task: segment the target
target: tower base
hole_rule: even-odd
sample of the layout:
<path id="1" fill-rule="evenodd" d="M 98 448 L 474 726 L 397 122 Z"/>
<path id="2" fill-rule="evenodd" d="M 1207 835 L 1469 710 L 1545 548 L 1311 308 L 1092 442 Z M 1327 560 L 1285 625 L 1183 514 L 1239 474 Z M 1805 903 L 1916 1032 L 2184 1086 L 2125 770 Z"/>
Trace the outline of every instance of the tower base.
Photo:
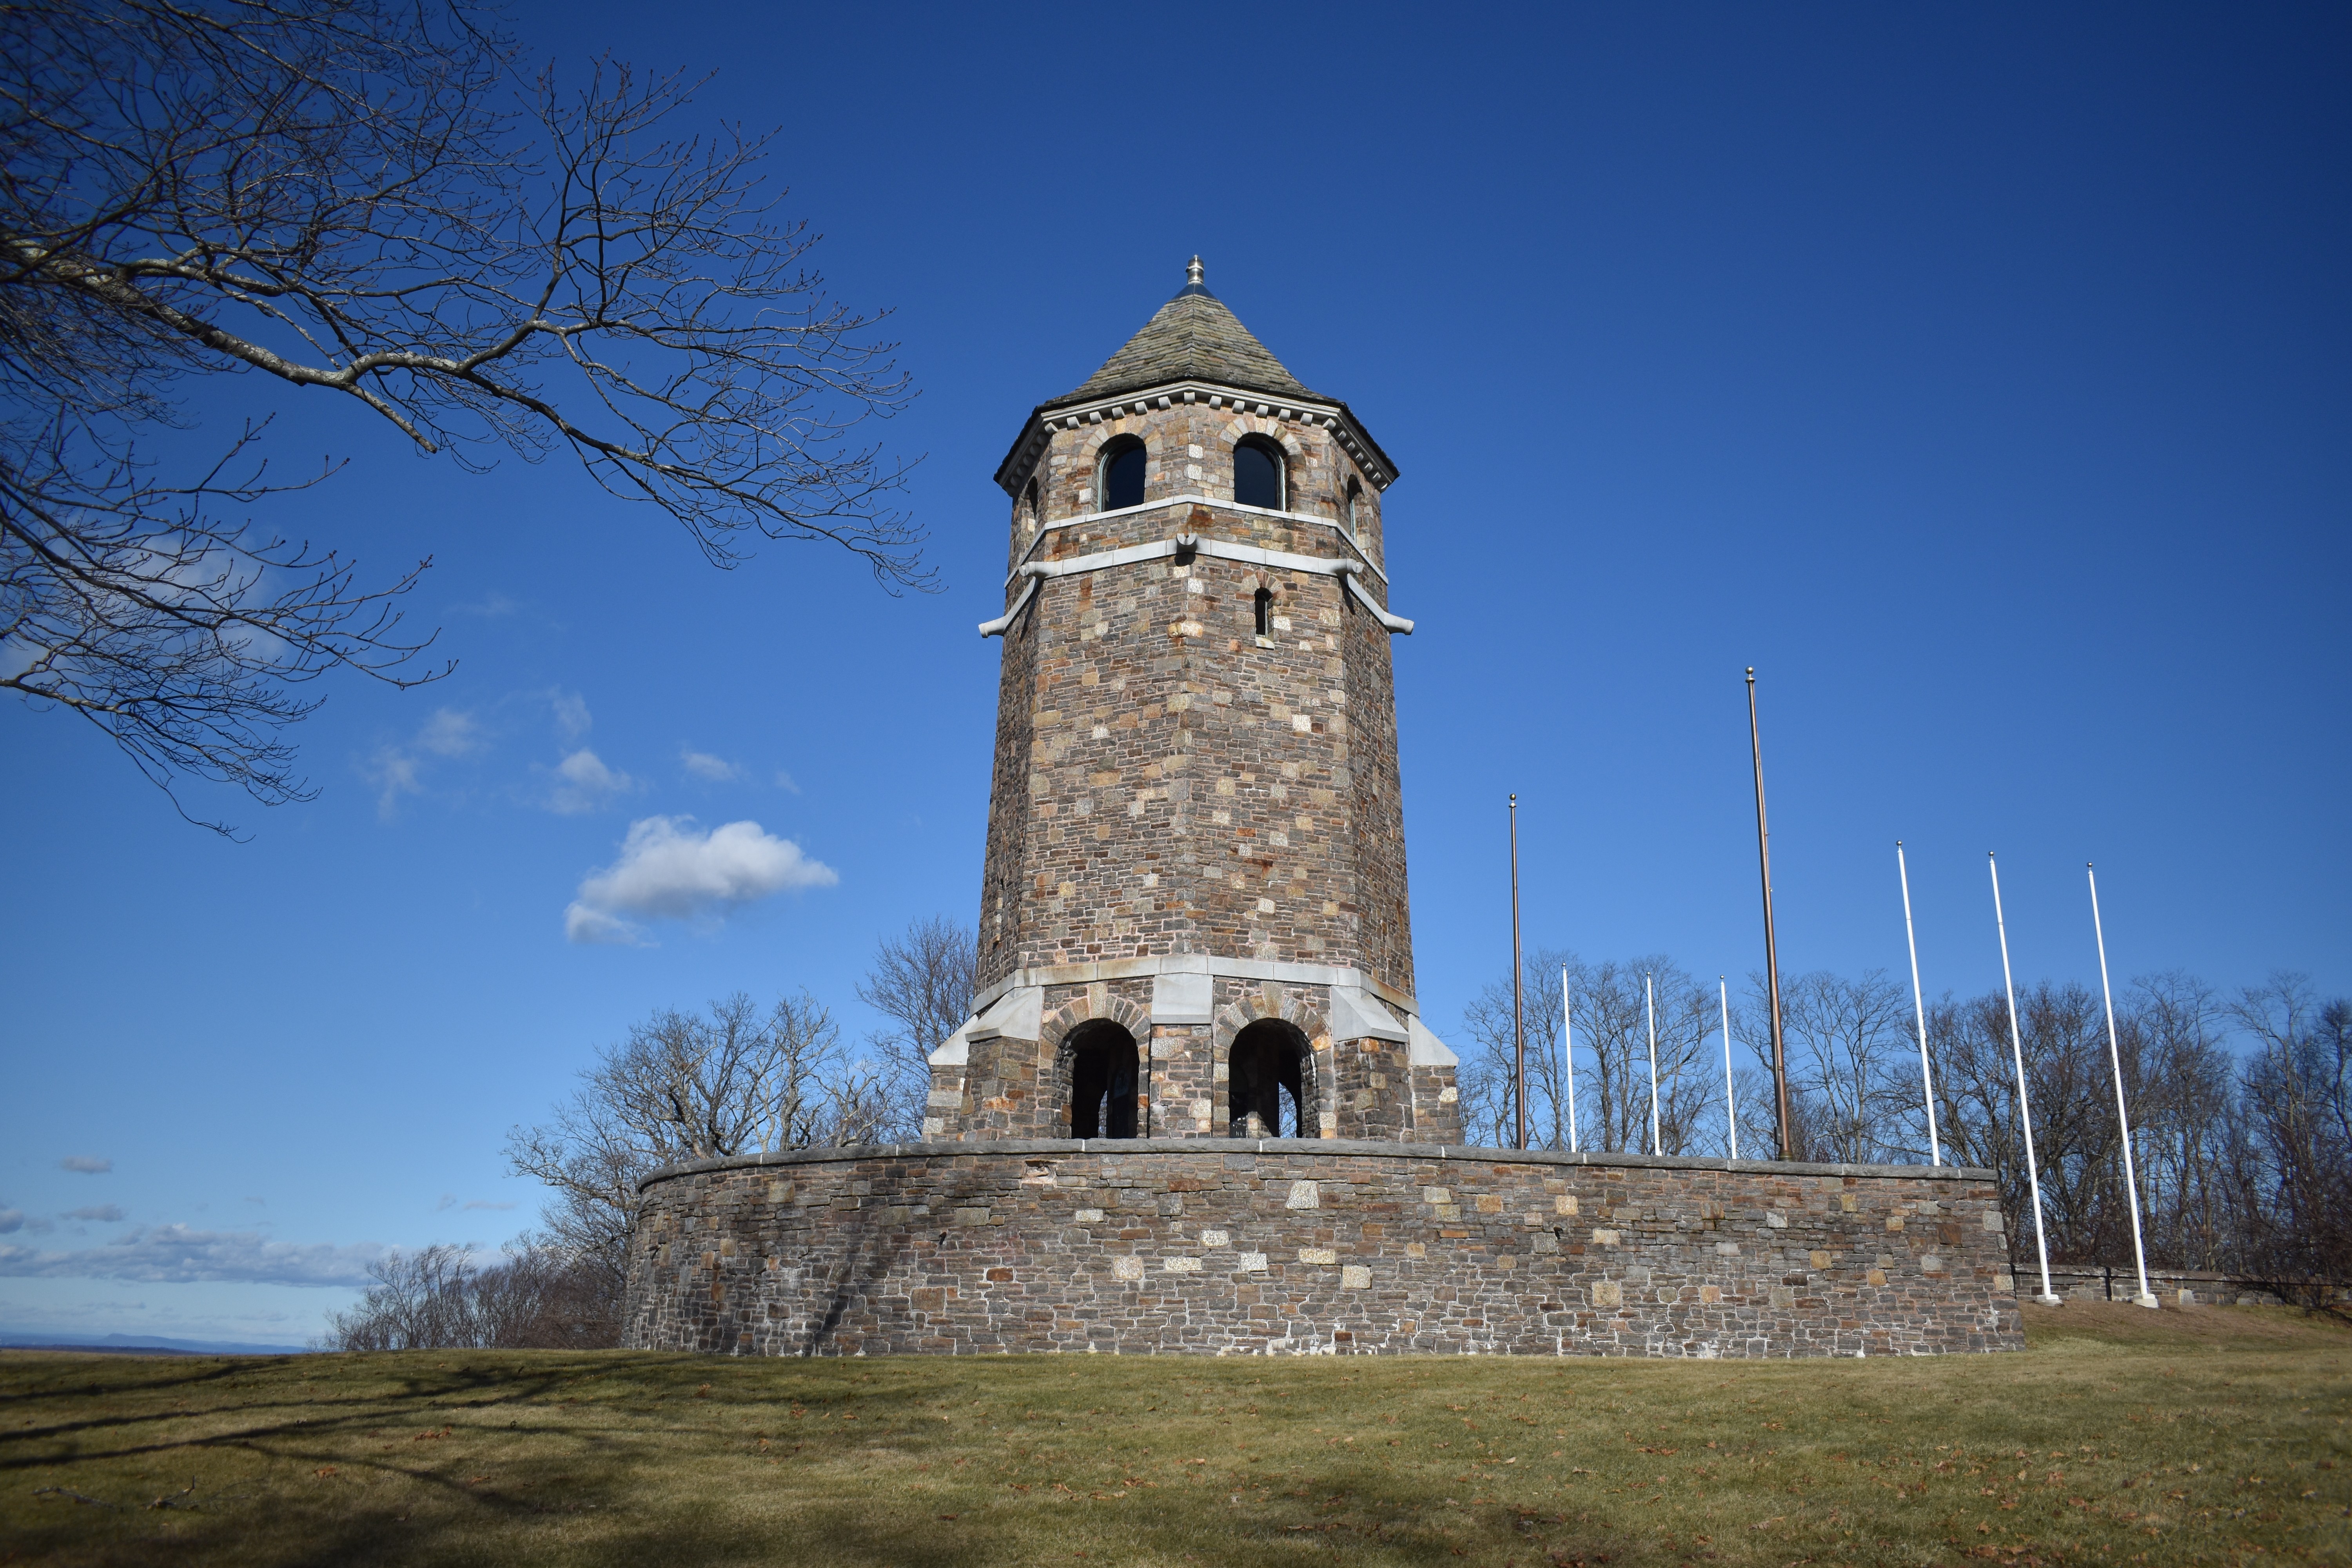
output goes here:
<path id="1" fill-rule="evenodd" d="M 1480 1150 L 1384 1142 L 1201 1139 L 1002 1142 L 807 1150 L 673 1167 L 646 1180 L 628 1289 L 625 1342 L 642 1349 L 769 1355 L 1074 1352 L 1195 1354 L 1452 1353 L 1742 1357 L 1930 1353 L 2022 1349 L 2023 1339 L 1992 1173 L 1970 1169 L 1780 1163 Z"/>

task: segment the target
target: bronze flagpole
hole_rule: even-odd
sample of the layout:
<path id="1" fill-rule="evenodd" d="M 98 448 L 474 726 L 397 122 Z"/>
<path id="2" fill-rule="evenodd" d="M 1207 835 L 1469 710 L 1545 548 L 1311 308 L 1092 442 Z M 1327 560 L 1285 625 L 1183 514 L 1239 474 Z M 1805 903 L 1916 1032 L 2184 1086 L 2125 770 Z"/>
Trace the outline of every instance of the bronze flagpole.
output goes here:
<path id="1" fill-rule="evenodd" d="M 1750 721 L 1766 948 L 1769 1029 L 1778 1118 L 1779 1159 L 1792 1159 L 1780 999 L 1777 969 L 1777 952 L 1765 795 L 1760 752 L 1760 734 L 1757 715 L 1754 669 L 1750 666 L 1746 672 Z"/>
<path id="2" fill-rule="evenodd" d="M 1517 798 L 1514 793 L 1509 797 L 1513 949 L 1513 985 L 1515 1037 L 1515 1098 L 1517 1148 L 1523 1151 L 1528 1147 L 1523 1003 L 1518 872 L 1516 822 Z"/>

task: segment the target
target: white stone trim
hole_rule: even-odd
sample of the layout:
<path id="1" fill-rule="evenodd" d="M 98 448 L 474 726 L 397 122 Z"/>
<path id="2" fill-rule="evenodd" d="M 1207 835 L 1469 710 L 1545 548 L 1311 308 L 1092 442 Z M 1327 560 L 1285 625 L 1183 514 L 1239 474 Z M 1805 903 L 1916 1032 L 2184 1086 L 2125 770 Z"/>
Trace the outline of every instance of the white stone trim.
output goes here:
<path id="1" fill-rule="evenodd" d="M 969 1057 L 969 1032 L 976 1019 L 969 1019 L 927 1057 L 929 1065 L 936 1067 L 968 1065 Z"/>
<path id="2" fill-rule="evenodd" d="M 1408 1047 L 1408 1063 L 1413 1067 L 1442 1066 L 1450 1067 L 1458 1065 L 1459 1058 L 1414 1015 L 1407 1019 L 1411 1037 Z"/>
<path id="3" fill-rule="evenodd" d="M 1003 635 L 1033 597 L 1037 581 L 1176 556 L 1185 552 L 1282 571 L 1336 576 L 1343 579 L 1348 589 L 1390 632 L 1412 635 L 1415 621 L 1393 615 L 1378 605 L 1356 579 L 1363 564 L 1349 557 L 1318 558 L 1195 536 L 1180 536 L 1176 539 L 1119 547 L 1058 561 L 1024 563 L 1007 583 L 1026 578 L 1029 584 L 1002 617 L 978 625 L 982 637 Z"/>
<path id="4" fill-rule="evenodd" d="M 1359 582 L 1353 571 L 1342 571 L 1339 574 L 1349 590 L 1381 624 L 1389 632 L 1411 636 L 1416 625 L 1413 619 L 1393 615 L 1375 602 Z"/>
<path id="5" fill-rule="evenodd" d="M 998 998 L 1020 989 L 1185 973 L 1349 988 L 1368 992 L 1408 1015 L 1417 1010 L 1414 997 L 1354 968 L 1195 954 L 1171 954 L 1031 968 L 1014 971 L 975 994 L 975 1015 L 984 1016 Z"/>
<path id="6" fill-rule="evenodd" d="M 1213 978 L 1206 973 L 1180 972 L 1154 976 L 1150 1017 L 1152 1024 L 1204 1025 L 1213 1022 Z"/>
<path id="7" fill-rule="evenodd" d="M 1000 991 L 987 1002 L 979 1004 L 974 1016 L 961 1031 L 971 1044 L 999 1037 L 1034 1041 L 1042 1036 L 1044 987 L 1033 984 Z M 1002 1007 L 995 1005 L 998 997 L 1006 997 L 1009 990 L 1009 997 Z"/>
<path id="8" fill-rule="evenodd" d="M 1109 520 L 1124 520 L 1162 508 L 1201 506 L 1217 508 L 1275 520 L 1331 529 L 1364 561 L 1366 567 L 1387 583 L 1386 572 L 1343 521 L 1310 514 L 1260 508 L 1192 492 L 1109 511 L 1082 513 L 1058 521 L 1040 524 L 1036 536 L 1024 552 L 1022 564 L 1030 563 L 1047 534 L 1062 529 Z M 1020 565 L 1005 579 L 1008 584 L 1020 574 Z"/>
<path id="9" fill-rule="evenodd" d="M 979 624 L 978 634 L 984 638 L 1005 634 L 1037 592 L 1037 580 L 1033 576 L 1027 583 L 1016 601 L 998 618 Z"/>
<path id="10" fill-rule="evenodd" d="M 1397 1043 L 1408 1043 L 1410 1031 L 1384 1010 L 1368 993 L 1351 987 L 1333 986 L 1328 1017 L 1334 1038 L 1376 1038 Z"/>

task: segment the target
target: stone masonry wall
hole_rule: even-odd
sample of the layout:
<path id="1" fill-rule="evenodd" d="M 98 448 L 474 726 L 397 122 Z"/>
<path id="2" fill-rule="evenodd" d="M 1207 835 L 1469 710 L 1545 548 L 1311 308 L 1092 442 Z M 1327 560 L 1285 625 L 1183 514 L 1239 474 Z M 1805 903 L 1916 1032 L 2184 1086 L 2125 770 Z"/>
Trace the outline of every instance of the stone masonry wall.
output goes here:
<path id="1" fill-rule="evenodd" d="M 1919 1353 L 2017 1349 L 2023 1342 L 1991 1173 L 1532 1153 L 1332 1142 L 1012 1142 L 807 1151 L 686 1166 L 647 1180 L 627 1293 L 625 1342 L 637 1348 L 759 1354 L 850 1354 L 1087 1351 L 1129 1353 L 1505 1353 L 1736 1357 Z"/>
<path id="2" fill-rule="evenodd" d="M 1186 561 L 1164 558 L 1045 579 L 1005 635 L 978 976 L 983 987 L 1018 970 L 1178 952 L 1356 967 L 1407 995 L 1413 990 L 1389 636 L 1333 576 L 1274 569 L 1203 554 Z M 1185 534 L 1327 560 L 1360 552 L 1312 518 L 1334 511 L 1333 487 L 1354 476 L 1327 431 L 1272 418 L 1184 404 L 1055 434 L 1043 458 L 1045 533 L 1035 537 L 1015 501 L 1014 557 L 1060 562 Z M 1213 497 L 1213 504 L 1087 516 L 1093 460 L 1105 442 L 1129 433 L 1147 442 L 1147 501 L 1189 492 Z M 1234 444 L 1251 433 L 1278 439 L 1290 460 L 1294 507 L 1313 500 L 1316 512 L 1293 516 L 1214 503 L 1229 488 Z M 1273 594 L 1268 634 L 1255 632 L 1255 594 Z M 1385 604 L 1386 583 L 1370 572 L 1365 589 Z"/>

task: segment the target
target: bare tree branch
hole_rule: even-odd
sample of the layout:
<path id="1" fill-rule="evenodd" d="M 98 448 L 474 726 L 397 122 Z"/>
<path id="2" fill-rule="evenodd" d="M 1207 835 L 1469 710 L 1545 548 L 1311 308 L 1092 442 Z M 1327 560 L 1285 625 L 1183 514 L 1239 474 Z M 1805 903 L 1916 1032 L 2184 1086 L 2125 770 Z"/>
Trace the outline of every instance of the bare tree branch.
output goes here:
<path id="1" fill-rule="evenodd" d="M 905 474 L 856 431 L 900 410 L 913 395 L 877 323 L 833 301 L 806 259 L 818 237 L 781 216 L 760 173 L 769 141 L 730 128 L 707 139 L 670 132 L 692 84 L 604 61 L 576 88 L 516 77 L 513 47 L 468 5 L 360 0 L 19 0 L 0 16 L 0 525 L 5 528 L 7 666 L 17 689 L 101 723 L 152 779 L 188 773 L 236 783 L 267 804 L 308 797 L 278 733 L 316 707 L 279 689 L 338 667 L 391 679 L 428 641 L 399 642 L 385 606 L 415 581 L 361 593 L 341 560 L 205 520 L 205 504 L 255 503 L 282 489 L 250 479 L 163 485 L 146 477 L 136 437 L 178 418 L 184 378 L 231 372 L 351 398 L 416 446 L 469 467 L 565 449 L 608 494 L 653 506 L 682 527 L 714 564 L 738 564 L 759 538 L 832 542 L 862 558 L 886 590 L 929 586 L 919 530 L 892 502 Z M 227 455 L 247 461 L 250 427 Z"/>

